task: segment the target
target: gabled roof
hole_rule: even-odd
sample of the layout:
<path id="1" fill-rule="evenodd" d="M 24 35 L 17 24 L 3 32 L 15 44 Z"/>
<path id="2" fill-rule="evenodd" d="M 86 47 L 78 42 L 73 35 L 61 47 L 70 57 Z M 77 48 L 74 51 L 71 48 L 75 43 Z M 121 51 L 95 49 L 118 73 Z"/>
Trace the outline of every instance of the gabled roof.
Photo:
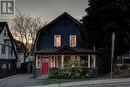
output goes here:
<path id="1" fill-rule="evenodd" d="M 66 12 L 65 12 L 59 16 L 55 19 L 46 25 L 37 32 L 41 32 L 39 31 L 46 29 L 50 26 L 52 25 L 61 19 L 61 18 L 66 17 L 73 21 L 75 23 L 79 25 L 80 25 L 82 24 L 73 17 Z"/>
<path id="2" fill-rule="evenodd" d="M 75 23 L 80 26 L 82 24 L 73 17 L 66 12 L 65 12 L 58 17 L 46 25 L 37 32 L 37 35 L 35 40 L 34 45 L 36 44 L 38 39 L 41 32 L 42 31 L 44 31 L 48 29 L 48 27 L 49 27 L 64 17 L 66 17 L 73 21 Z"/>
<path id="3" fill-rule="evenodd" d="M 5 26 L 6 26 L 8 34 L 10 38 L 11 43 L 14 50 L 14 53 L 17 60 L 18 58 L 15 47 L 14 44 L 15 46 L 15 41 L 9 29 L 8 24 L 7 22 L 0 22 L 0 35 L 3 30 Z"/>

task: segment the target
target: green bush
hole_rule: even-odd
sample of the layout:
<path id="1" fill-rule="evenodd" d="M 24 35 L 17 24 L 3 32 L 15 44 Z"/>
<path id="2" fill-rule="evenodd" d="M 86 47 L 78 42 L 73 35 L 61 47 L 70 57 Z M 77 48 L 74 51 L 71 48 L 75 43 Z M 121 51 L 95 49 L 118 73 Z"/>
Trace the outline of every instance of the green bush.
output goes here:
<path id="1" fill-rule="evenodd" d="M 95 77 L 95 69 L 87 68 L 80 68 L 81 66 L 84 62 L 85 61 L 73 60 L 75 61 L 70 61 L 63 66 L 66 68 L 62 69 L 50 70 L 49 74 L 49 78 L 57 78 L 61 79 L 66 78 L 66 79 L 71 78 L 69 79 L 83 78 L 88 78 Z"/>
<path id="2" fill-rule="evenodd" d="M 49 72 L 49 78 L 53 78 L 66 79 L 73 79 L 86 78 L 90 78 L 95 76 L 95 73 L 94 69 L 82 69 L 73 68 L 69 69 L 65 70 L 67 69 L 55 70 L 53 70 Z"/>

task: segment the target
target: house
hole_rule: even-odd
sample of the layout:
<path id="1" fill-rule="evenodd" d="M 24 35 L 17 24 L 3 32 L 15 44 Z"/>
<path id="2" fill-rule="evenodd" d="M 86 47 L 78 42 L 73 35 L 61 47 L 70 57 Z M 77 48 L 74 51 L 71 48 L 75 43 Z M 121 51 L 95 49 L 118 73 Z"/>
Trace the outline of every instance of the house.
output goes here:
<path id="1" fill-rule="evenodd" d="M 19 71 L 19 73 L 32 73 L 32 57 L 29 55 L 27 47 L 25 46 L 23 42 L 16 40 L 15 39 L 16 44 L 17 52 L 18 57 L 17 62 L 18 67 L 17 65 L 17 67 Z"/>
<path id="2" fill-rule="evenodd" d="M 130 51 L 127 52 L 123 55 L 118 56 L 117 59 L 117 69 L 120 69 L 121 66 L 126 64 L 130 64 Z"/>
<path id="3" fill-rule="evenodd" d="M 16 52 L 14 40 L 9 29 L 7 22 L 0 22 L 0 78 L 3 78 L 1 77 L 11 75 L 16 73 L 17 59 L 17 54 Z"/>
<path id="4" fill-rule="evenodd" d="M 39 30 L 37 34 L 36 39 L 34 46 L 34 50 L 33 52 L 35 57 L 34 58 L 36 62 L 35 73 L 34 75 L 37 77 L 43 75 L 43 76 L 47 76 L 50 70 L 51 70 L 55 68 L 61 69 L 59 68 L 64 68 L 64 66 L 68 61 L 72 61 L 76 60 L 80 61 L 84 60 L 85 62 L 85 64 L 81 67 L 90 68 L 96 68 L 96 51 L 92 49 L 93 50 L 88 49 L 85 47 L 80 35 L 80 25 L 81 23 L 75 19 L 70 15 L 68 13 L 64 12 L 64 13 L 45 26 Z"/>

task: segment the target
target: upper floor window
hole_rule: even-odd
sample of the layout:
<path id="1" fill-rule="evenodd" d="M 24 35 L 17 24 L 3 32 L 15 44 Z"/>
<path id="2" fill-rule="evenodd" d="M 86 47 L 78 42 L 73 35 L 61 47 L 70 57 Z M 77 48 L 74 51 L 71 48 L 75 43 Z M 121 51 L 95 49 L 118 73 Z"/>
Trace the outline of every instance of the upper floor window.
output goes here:
<path id="1" fill-rule="evenodd" d="M 70 45 L 71 47 L 75 47 L 76 45 L 76 35 L 70 35 Z"/>
<path id="2" fill-rule="evenodd" d="M 61 46 L 61 35 L 55 35 L 54 38 L 54 46 L 58 46 L 56 47 Z"/>
<path id="3" fill-rule="evenodd" d="M 6 50 L 5 45 L 2 45 L 1 50 L 2 54 L 5 54 Z"/>

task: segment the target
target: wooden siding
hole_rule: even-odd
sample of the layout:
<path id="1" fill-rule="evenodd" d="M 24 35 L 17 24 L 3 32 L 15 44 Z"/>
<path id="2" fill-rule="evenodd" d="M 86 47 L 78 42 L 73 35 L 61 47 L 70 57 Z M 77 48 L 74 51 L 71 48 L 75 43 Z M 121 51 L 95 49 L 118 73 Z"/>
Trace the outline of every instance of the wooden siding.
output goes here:
<path id="1" fill-rule="evenodd" d="M 80 38 L 79 36 L 80 34 L 79 27 L 80 26 L 68 18 L 67 17 L 63 17 L 63 18 L 59 20 L 59 21 L 55 23 L 51 26 L 47 28 L 48 29 L 42 31 L 38 39 L 37 44 L 37 50 L 40 50 L 49 48 L 54 47 L 54 35 L 61 35 L 61 46 L 69 46 L 69 41 L 70 43 L 69 39 L 70 35 L 76 35 L 77 39 L 77 45 L 78 47 L 78 42 Z"/>

